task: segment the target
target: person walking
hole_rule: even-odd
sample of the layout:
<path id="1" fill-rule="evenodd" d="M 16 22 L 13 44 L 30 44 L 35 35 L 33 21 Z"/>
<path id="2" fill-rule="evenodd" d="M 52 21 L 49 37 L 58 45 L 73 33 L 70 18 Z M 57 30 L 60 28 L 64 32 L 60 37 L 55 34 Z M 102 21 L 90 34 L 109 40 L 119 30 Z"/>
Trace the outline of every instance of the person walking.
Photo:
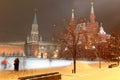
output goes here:
<path id="1" fill-rule="evenodd" d="M 2 62 L 1 64 L 5 67 L 3 68 L 6 69 L 7 68 L 8 60 L 5 58 Z"/>

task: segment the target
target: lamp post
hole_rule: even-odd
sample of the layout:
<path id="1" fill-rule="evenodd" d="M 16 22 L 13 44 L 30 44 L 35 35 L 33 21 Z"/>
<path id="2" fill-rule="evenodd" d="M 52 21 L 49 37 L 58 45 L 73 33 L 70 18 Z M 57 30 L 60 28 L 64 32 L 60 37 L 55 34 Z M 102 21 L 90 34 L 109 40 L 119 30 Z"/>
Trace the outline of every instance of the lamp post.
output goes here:
<path id="1" fill-rule="evenodd" d="M 43 45 L 40 49 L 41 54 L 41 58 L 43 58 L 44 49 Z"/>

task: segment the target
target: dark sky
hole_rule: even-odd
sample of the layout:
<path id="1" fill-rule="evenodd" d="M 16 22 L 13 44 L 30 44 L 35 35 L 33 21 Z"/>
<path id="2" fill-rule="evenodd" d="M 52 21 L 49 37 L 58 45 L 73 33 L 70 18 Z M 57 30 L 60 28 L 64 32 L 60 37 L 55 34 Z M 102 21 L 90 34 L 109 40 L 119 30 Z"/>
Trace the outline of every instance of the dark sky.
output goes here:
<path id="1" fill-rule="evenodd" d="M 71 17 L 71 9 L 75 8 L 75 13 L 77 18 L 84 17 L 86 17 L 88 22 L 89 18 L 90 10 L 90 0 L 0 0 L 0 42 L 13 41 L 23 41 L 25 40 L 27 35 L 30 34 L 31 27 L 33 20 L 34 12 L 34 8 L 38 8 L 37 17 L 38 15 L 39 32 L 43 37 L 44 40 L 50 40 L 51 37 L 54 31 L 58 31 L 62 29 L 63 29 L 62 23 L 63 25 L 63 20 L 65 17 L 68 21 Z M 94 4 L 96 19 L 98 22 L 102 22 L 104 27 L 105 31 L 109 33 L 114 30 L 120 30 L 120 0 L 94 0 Z M 51 25 L 56 24 L 58 25 L 55 28 Z"/>

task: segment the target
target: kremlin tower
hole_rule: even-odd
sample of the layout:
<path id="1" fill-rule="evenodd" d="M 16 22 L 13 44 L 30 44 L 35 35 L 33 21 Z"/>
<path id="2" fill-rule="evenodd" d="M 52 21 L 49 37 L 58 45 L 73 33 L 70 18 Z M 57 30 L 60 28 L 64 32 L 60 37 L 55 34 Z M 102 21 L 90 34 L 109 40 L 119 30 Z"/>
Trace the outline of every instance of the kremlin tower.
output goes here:
<path id="1" fill-rule="evenodd" d="M 31 33 L 30 37 L 27 38 L 27 42 L 30 43 L 35 43 L 39 42 L 39 33 L 38 28 L 37 15 L 37 10 L 35 9 L 34 17 L 32 26 Z"/>
<path id="2" fill-rule="evenodd" d="M 27 37 L 27 42 L 29 46 L 28 46 L 30 51 L 27 50 L 29 54 L 28 56 L 34 56 L 32 55 L 37 56 L 37 54 L 39 50 L 39 32 L 38 28 L 37 15 L 37 9 L 35 9 L 34 18 L 33 17 L 33 22 L 31 30 L 31 35 Z M 40 36 L 40 38 L 41 38 L 41 37 Z M 27 52 L 26 51 L 26 53 L 27 53 Z"/>
<path id="3" fill-rule="evenodd" d="M 42 38 L 43 37 L 39 35 L 39 29 L 38 31 L 39 26 L 38 28 L 37 14 L 37 10 L 35 8 L 35 11 L 32 25 L 31 32 L 30 36 L 27 37 L 26 48 L 27 46 L 25 53 L 26 51 L 26 56 L 30 57 L 33 56 L 39 57 L 42 58 L 47 58 L 48 56 L 49 55 L 53 53 L 53 52 L 56 48 L 57 47 L 56 44 L 51 43 L 43 41 Z"/>

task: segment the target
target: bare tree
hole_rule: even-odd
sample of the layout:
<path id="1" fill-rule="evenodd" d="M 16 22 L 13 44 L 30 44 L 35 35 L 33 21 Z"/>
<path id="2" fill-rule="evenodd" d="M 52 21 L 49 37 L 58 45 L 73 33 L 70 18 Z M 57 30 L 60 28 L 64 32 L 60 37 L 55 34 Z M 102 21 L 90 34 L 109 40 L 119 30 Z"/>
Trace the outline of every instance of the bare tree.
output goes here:
<path id="1" fill-rule="evenodd" d="M 64 50 L 61 52 L 65 52 L 69 54 L 68 58 L 69 57 L 71 56 L 73 59 L 73 65 L 74 63 L 73 69 L 73 73 L 76 73 L 76 60 L 77 56 L 80 51 L 80 49 L 81 47 L 82 49 L 81 44 L 82 46 L 80 38 L 82 32 L 78 30 L 76 30 L 76 25 L 74 17 L 74 10 L 72 10 L 72 17 L 70 22 L 67 28 L 64 29 L 64 31 L 58 34 L 57 37 L 58 40 L 57 40 L 60 45 L 62 50 Z"/>
<path id="2" fill-rule="evenodd" d="M 111 41 L 110 45 L 109 45 L 111 50 L 112 54 L 111 54 L 113 57 L 114 58 L 117 60 L 119 66 L 119 62 L 120 50 L 120 31 L 115 31 L 117 32 L 114 32 L 111 34 L 112 36 L 110 40 L 111 40 L 110 43 Z M 116 59 L 116 58 L 117 58 L 118 59 Z"/>
<path id="3" fill-rule="evenodd" d="M 109 39 L 108 38 L 106 42 L 99 42 L 97 45 L 96 43 L 97 47 L 96 45 L 97 53 L 97 54 L 99 58 L 99 68 L 101 68 L 101 59 L 102 59 L 109 61 L 113 60 L 111 61 L 116 60 L 117 60 L 118 65 L 119 65 L 119 61 L 120 51 L 120 36 L 119 32 L 115 32 L 111 33 L 111 35 Z"/>

